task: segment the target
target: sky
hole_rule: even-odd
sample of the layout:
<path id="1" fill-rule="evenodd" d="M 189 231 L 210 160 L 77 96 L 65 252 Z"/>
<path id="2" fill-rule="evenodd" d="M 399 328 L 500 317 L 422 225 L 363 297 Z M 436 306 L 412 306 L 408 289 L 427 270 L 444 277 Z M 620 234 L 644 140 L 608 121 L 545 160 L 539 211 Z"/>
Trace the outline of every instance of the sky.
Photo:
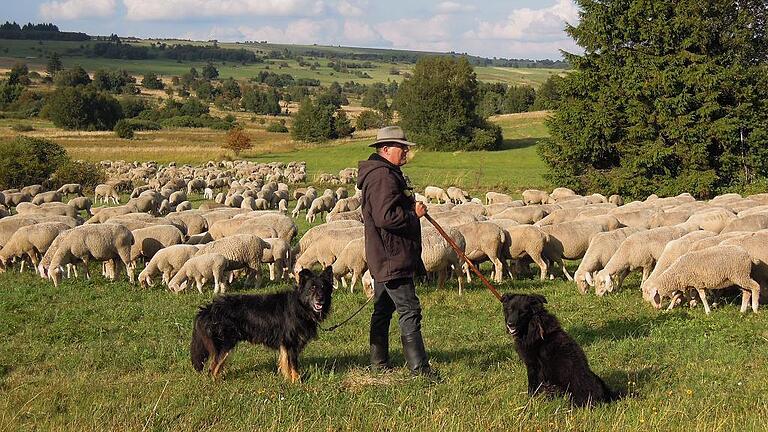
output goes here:
<path id="1" fill-rule="evenodd" d="M 92 35 L 108 35 L 114 32 L 121 36 L 180 38 L 196 40 L 241 41 L 266 41 L 276 43 L 336 45 L 467 53 L 488 57 L 544 59 L 561 59 L 560 49 L 572 52 L 581 51 L 563 30 L 566 22 L 575 25 L 578 21 L 578 9 L 572 0 L 484 0 L 480 2 L 455 1 L 397 0 L 378 1 L 368 0 L 29 0 L 23 1 L 3 0 L 1 21 L 32 22 L 54 22 L 62 31 L 82 31 Z"/>

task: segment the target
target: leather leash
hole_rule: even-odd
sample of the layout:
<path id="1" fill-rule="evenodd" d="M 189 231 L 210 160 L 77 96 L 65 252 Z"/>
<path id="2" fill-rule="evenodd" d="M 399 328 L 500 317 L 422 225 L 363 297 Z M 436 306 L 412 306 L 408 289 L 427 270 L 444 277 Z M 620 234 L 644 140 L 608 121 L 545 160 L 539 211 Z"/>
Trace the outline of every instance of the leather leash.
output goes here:
<path id="1" fill-rule="evenodd" d="M 501 300 L 501 295 L 497 289 L 493 287 L 485 277 L 467 257 L 455 242 L 433 218 L 427 213 L 424 216 L 437 230 L 441 235 L 461 258 L 465 261 L 473 272 L 480 278 L 483 283 L 500 302 Z"/>
<path id="2" fill-rule="evenodd" d="M 318 324 L 318 327 L 322 330 L 328 332 L 334 331 L 351 320 L 367 306 L 375 296 L 371 296 L 361 307 L 350 316 L 344 320 L 328 328 L 324 328 Z"/>

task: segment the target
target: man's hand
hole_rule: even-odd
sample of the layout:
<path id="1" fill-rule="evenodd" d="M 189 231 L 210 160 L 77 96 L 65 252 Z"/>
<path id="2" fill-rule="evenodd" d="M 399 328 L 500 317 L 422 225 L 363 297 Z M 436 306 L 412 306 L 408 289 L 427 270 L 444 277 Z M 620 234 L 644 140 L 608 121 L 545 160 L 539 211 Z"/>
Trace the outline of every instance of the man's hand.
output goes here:
<path id="1" fill-rule="evenodd" d="M 418 218 L 420 218 L 424 216 L 427 212 L 427 206 L 423 203 L 419 201 L 416 201 L 414 208 L 416 214 Z"/>

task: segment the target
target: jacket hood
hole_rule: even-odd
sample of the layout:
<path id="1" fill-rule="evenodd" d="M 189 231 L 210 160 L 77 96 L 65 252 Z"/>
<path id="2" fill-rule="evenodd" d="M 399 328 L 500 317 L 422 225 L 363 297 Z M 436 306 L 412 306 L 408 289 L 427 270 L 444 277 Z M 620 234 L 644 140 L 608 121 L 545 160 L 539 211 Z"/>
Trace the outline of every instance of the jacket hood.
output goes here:
<path id="1" fill-rule="evenodd" d="M 358 164 L 358 179 L 356 185 L 358 189 L 362 189 L 365 179 L 369 174 L 375 170 L 384 168 L 392 170 L 397 172 L 401 172 L 400 168 L 394 165 L 382 157 L 375 153 L 373 153 L 368 160 L 360 161 Z"/>

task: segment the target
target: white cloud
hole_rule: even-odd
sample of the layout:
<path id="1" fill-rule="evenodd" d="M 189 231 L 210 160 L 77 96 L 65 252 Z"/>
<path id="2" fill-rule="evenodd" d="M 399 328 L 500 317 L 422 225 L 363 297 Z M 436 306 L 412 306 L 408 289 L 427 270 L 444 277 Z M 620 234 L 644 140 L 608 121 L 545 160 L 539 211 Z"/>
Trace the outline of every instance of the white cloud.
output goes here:
<path id="1" fill-rule="evenodd" d="M 241 39 L 259 41 L 264 40 L 277 43 L 304 44 L 323 43 L 335 38 L 335 36 L 338 32 L 338 24 L 332 20 L 314 20 L 302 19 L 290 23 L 284 28 L 280 28 L 272 26 L 255 27 L 243 26 L 237 27 L 242 37 Z"/>
<path id="2" fill-rule="evenodd" d="M 191 17 L 206 18 L 227 16 L 231 17 L 254 16 L 317 16 L 324 12 L 325 6 L 322 0 L 123 0 L 127 11 L 127 18 L 133 20 L 180 20 Z"/>
<path id="3" fill-rule="evenodd" d="M 498 22 L 479 21 L 475 29 L 465 33 L 464 37 L 470 39 L 502 39 L 524 41 L 537 41 L 541 42 L 567 39 L 563 30 L 566 22 L 575 24 L 578 20 L 578 9 L 572 0 L 558 0 L 553 6 L 541 9 L 522 8 L 513 10 L 504 21 Z"/>
<path id="4" fill-rule="evenodd" d="M 445 1 L 438 4 L 437 11 L 442 14 L 463 13 L 475 11 L 477 8 L 472 5 L 467 5 L 452 1 Z"/>
<path id="5" fill-rule="evenodd" d="M 337 9 L 340 14 L 347 17 L 358 17 L 364 15 L 364 11 L 368 6 L 368 0 L 340 0 L 337 5 Z"/>
<path id="6" fill-rule="evenodd" d="M 394 21 L 382 22 L 374 27 L 382 37 L 391 43 L 393 47 L 403 49 L 437 51 L 450 51 L 452 45 L 452 34 L 451 17 L 442 14 L 426 19 L 402 19 Z"/>
<path id="7" fill-rule="evenodd" d="M 116 0 L 62 0 L 60 1 L 50 1 L 40 5 L 39 10 L 40 16 L 45 19 L 53 21 L 60 20 L 70 20 L 86 18 L 98 18 L 111 16 L 116 12 Z"/>
<path id="8" fill-rule="evenodd" d="M 367 23 L 361 21 L 351 20 L 344 21 L 343 32 L 343 37 L 346 42 L 356 45 L 380 45 L 383 41 L 381 35 L 377 32 Z"/>

